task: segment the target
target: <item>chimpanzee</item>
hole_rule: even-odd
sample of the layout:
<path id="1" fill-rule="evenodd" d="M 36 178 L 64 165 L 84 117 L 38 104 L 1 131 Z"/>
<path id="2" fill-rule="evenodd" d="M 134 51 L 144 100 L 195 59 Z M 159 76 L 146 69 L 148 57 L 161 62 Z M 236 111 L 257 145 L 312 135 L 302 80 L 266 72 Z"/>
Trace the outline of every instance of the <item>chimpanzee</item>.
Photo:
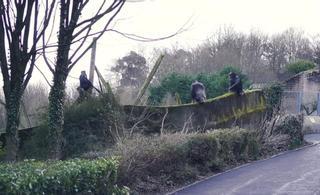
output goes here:
<path id="1" fill-rule="evenodd" d="M 93 86 L 90 80 L 88 80 L 87 76 L 85 71 L 81 71 L 81 74 L 79 78 L 80 82 L 80 88 L 84 90 L 85 91 L 86 91 L 93 87 Z"/>
<path id="2" fill-rule="evenodd" d="M 239 76 L 235 73 L 234 72 L 230 72 L 229 75 L 229 91 L 232 92 L 236 93 L 237 95 L 242 96 L 244 94 L 241 80 Z"/>
<path id="3" fill-rule="evenodd" d="M 192 83 L 191 88 L 191 95 L 193 103 L 195 101 L 201 104 L 206 100 L 206 94 L 204 85 L 200 82 L 198 81 L 196 81 Z"/>

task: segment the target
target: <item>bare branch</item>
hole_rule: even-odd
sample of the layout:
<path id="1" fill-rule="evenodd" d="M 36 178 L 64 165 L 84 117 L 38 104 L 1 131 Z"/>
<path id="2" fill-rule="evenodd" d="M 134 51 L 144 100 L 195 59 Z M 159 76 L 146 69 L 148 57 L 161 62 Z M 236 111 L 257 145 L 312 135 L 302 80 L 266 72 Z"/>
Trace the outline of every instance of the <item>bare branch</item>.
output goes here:
<path id="1" fill-rule="evenodd" d="M 94 16 L 91 18 L 87 19 L 83 21 L 76 25 L 78 26 L 76 26 L 77 28 L 80 27 L 82 25 L 87 24 L 85 23 L 90 23 L 95 20 L 95 19 L 99 17 L 100 14 L 99 14 L 103 8 L 103 7 L 105 4 L 106 0 L 103 1 L 103 2 L 96 13 L 95 16 Z M 116 2 L 116 0 L 112 1 L 114 2 L 109 6 L 109 8 L 112 7 L 113 7 L 113 6 Z"/>
<path id="2" fill-rule="evenodd" d="M 115 12 L 109 19 L 105 26 L 104 27 L 104 28 L 96 38 L 97 41 L 106 31 L 106 30 L 110 24 L 111 22 L 116 16 L 120 11 L 122 8 L 125 2 L 124 0 L 121 0 L 117 10 Z M 79 60 L 85 55 L 87 51 L 89 51 L 93 44 L 93 41 L 78 57 L 75 61 L 71 63 L 68 69 L 68 72 L 70 72 L 70 71 Z M 71 58 L 70 61 L 72 60 Z"/>
<path id="3" fill-rule="evenodd" d="M 129 33 L 124 33 L 114 29 L 109 29 L 105 31 L 107 31 L 114 32 L 123 36 L 126 38 L 136 41 L 143 42 L 149 42 L 160 41 L 166 39 L 171 38 L 186 31 L 186 29 L 180 29 L 176 32 L 170 35 L 158 38 L 150 38 Z"/>
<path id="4" fill-rule="evenodd" d="M 48 60 L 47 56 L 46 55 L 46 50 L 45 52 L 46 47 L 44 47 L 46 46 L 42 47 L 42 49 L 43 53 L 42 51 L 43 58 L 47 66 L 52 73 L 54 73 L 54 70 L 52 66 Z M 43 41 L 43 45 L 45 45 L 45 37 L 44 36 L 42 37 Z"/>
<path id="5" fill-rule="evenodd" d="M 29 82 L 30 79 L 32 75 L 33 70 L 35 63 L 36 58 L 36 54 L 31 54 L 31 58 L 30 62 L 29 69 L 27 72 L 26 77 L 23 83 L 22 90 L 25 90 L 26 87 Z M 38 16 L 38 0 L 36 0 L 34 1 L 35 5 L 34 22 L 33 35 L 33 44 L 36 44 L 37 40 L 37 34 Z M 27 23 L 26 21 L 26 30 L 25 34 L 29 35 L 30 22 L 31 18 L 30 16 Z M 26 52 L 27 48 L 27 43 L 24 43 L 25 45 L 22 46 L 26 47 L 24 51 Z M 28 36 L 24 38 L 28 39 Z M 33 7 L 29 8 L 32 9 L 32 8 Z"/>
<path id="6" fill-rule="evenodd" d="M 166 39 L 171 38 L 186 31 L 190 28 L 190 26 L 186 27 L 189 23 L 192 18 L 192 15 L 177 31 L 172 34 L 162 37 L 157 38 L 153 38 L 137 35 L 138 34 L 128 33 L 122 32 L 118 30 L 114 29 L 108 29 L 104 31 L 110 31 L 119 34 L 124 37 L 135 41 L 144 42 L 149 42 L 160 41 Z M 75 43 L 85 38 L 87 37 L 85 36 L 96 36 L 96 35 L 101 33 L 101 31 L 99 32 L 93 33 L 82 37 L 72 42 Z"/>
<path id="7" fill-rule="evenodd" d="M 101 14 L 99 14 L 100 10 L 103 8 L 104 2 L 99 9 L 99 10 L 95 16 L 89 19 L 84 21 L 84 22 L 87 21 L 85 22 L 90 22 L 90 23 L 86 25 L 87 26 L 81 28 L 81 30 L 74 35 L 73 34 L 73 39 L 74 39 L 83 33 L 86 29 L 90 28 L 104 16 L 109 13 L 111 12 L 115 9 L 120 5 L 121 1 L 120 1 L 116 4 L 117 1 L 115 0 L 114 1 L 109 7 L 106 11 Z M 76 25 L 79 27 L 82 25 Z"/>
<path id="8" fill-rule="evenodd" d="M 53 14 L 53 21 L 51 29 L 47 42 L 45 40 L 46 31 L 43 31 L 42 42 L 43 47 L 42 48 L 42 52 L 43 58 L 47 66 L 52 73 L 52 74 L 54 73 L 54 69 L 52 65 L 49 61 L 46 55 L 47 52 L 46 51 L 47 46 L 49 41 L 50 40 L 53 33 L 54 25 L 56 17 L 56 14 Z M 56 8 L 54 12 L 56 13 L 58 6 L 56 6 Z M 48 0 L 47 1 L 46 0 L 48 6 Z M 36 53 L 38 50 L 37 48 Z M 48 9 L 47 7 L 46 9 Z"/>
<path id="9" fill-rule="evenodd" d="M 23 51 L 26 52 L 27 52 L 28 48 L 28 41 L 30 25 L 31 17 L 32 12 L 34 3 L 29 1 L 28 5 L 27 6 L 27 12 L 25 18 L 22 23 L 21 26 L 21 28 L 25 28 L 24 32 L 23 45 Z M 35 15 L 36 17 L 38 13 L 37 12 L 38 9 L 36 5 L 35 8 Z M 33 25 L 37 25 L 37 20 L 34 20 L 35 24 Z"/>
<path id="10" fill-rule="evenodd" d="M 82 48 L 88 37 L 89 38 L 90 37 L 89 34 L 91 32 L 92 28 L 91 27 L 87 29 L 87 32 L 82 41 L 76 50 L 71 56 L 70 59 L 73 59 L 77 53 L 77 51 L 81 50 L 79 49 Z"/>
<path id="11" fill-rule="evenodd" d="M 164 125 L 165 120 L 168 114 L 168 110 L 167 106 L 165 110 L 166 110 L 164 117 L 163 115 L 163 117 L 160 130 L 160 136 L 162 136 L 163 135 Z"/>
<path id="12" fill-rule="evenodd" d="M 36 69 L 40 72 L 43 77 L 48 85 L 51 87 L 52 87 L 52 86 L 48 80 L 45 75 L 39 68 L 37 65 L 35 65 Z"/>

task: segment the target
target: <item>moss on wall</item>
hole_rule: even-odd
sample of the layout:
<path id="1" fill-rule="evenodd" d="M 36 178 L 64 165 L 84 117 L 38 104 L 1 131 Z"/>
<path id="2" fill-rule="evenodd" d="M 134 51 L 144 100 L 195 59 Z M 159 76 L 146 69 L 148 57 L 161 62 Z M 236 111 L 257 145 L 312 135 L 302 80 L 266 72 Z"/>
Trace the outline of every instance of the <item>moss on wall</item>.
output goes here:
<path id="1" fill-rule="evenodd" d="M 204 130 L 209 128 L 224 127 L 230 126 L 232 124 L 242 126 L 251 124 L 260 120 L 266 108 L 266 103 L 263 94 L 261 90 L 252 90 L 250 91 L 246 91 L 244 96 L 238 96 L 232 93 L 227 93 L 221 96 L 208 100 L 203 104 L 192 103 L 179 105 L 150 107 L 151 106 L 124 106 L 124 109 L 127 114 L 127 125 L 129 128 L 133 127 L 137 129 L 131 129 L 132 131 L 137 130 L 142 131 L 145 133 L 149 133 L 159 132 L 161 128 L 172 131 L 178 131 L 182 130 L 189 131 L 195 131 Z"/>

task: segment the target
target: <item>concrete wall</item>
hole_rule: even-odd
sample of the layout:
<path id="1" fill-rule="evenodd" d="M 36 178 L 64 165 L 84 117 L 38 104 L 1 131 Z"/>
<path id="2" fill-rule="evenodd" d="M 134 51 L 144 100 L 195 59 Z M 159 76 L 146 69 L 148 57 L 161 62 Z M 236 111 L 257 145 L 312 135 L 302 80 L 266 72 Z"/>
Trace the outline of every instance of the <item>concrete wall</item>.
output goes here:
<path id="1" fill-rule="evenodd" d="M 235 125 L 248 128 L 249 127 L 256 128 L 264 113 L 265 109 L 265 100 L 261 90 L 247 91 L 244 96 L 240 96 L 230 93 L 224 95 L 216 98 L 207 100 L 204 104 L 187 104 L 172 106 L 160 106 L 156 107 L 140 106 L 134 106 L 130 105 L 124 106 L 125 113 L 127 114 L 127 127 L 132 132 L 142 131 L 142 133 L 156 133 L 161 131 L 161 129 L 172 132 L 177 131 L 202 131 L 211 128 L 229 127 Z"/>
<path id="2" fill-rule="evenodd" d="M 290 113 L 298 113 L 299 111 L 299 103 L 301 102 L 302 104 L 312 106 L 310 105 L 316 101 L 317 101 L 317 95 L 320 91 L 320 78 L 319 71 L 317 70 L 311 70 L 303 72 L 302 72 L 292 77 L 285 82 L 285 86 L 284 90 L 285 90 L 282 102 L 282 107 L 285 112 Z M 299 93 L 301 93 L 302 97 L 300 101 Z"/>

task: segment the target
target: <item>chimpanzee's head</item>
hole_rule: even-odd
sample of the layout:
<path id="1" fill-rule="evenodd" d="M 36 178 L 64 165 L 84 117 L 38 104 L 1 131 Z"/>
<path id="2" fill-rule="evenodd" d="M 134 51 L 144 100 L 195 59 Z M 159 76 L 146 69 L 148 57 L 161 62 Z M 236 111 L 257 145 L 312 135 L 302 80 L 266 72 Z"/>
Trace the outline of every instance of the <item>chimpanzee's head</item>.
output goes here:
<path id="1" fill-rule="evenodd" d="M 86 72 L 87 71 L 81 71 L 81 75 L 87 77 Z"/>
<path id="2" fill-rule="evenodd" d="M 235 78 L 236 77 L 236 73 L 232 72 L 230 72 L 229 75 L 230 78 Z"/>

